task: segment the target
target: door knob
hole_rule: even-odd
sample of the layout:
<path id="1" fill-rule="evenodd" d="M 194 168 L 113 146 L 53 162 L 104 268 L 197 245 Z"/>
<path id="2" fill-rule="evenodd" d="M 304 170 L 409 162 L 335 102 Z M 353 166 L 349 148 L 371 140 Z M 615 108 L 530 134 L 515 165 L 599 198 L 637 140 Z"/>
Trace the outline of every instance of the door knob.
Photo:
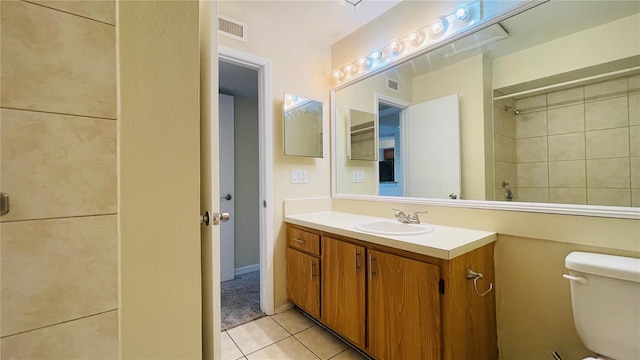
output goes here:
<path id="1" fill-rule="evenodd" d="M 226 194 L 226 195 L 219 198 L 224 199 L 228 201 L 232 199 L 232 195 L 230 194 Z"/>
<path id="2" fill-rule="evenodd" d="M 213 216 L 212 221 L 213 225 L 217 225 L 221 222 L 227 222 L 230 218 L 230 214 L 225 212 L 221 213 L 214 213 Z"/>
<path id="3" fill-rule="evenodd" d="M 225 212 L 221 213 L 214 213 L 210 215 L 209 211 L 205 211 L 205 213 L 204 214 L 200 216 L 200 220 L 201 224 L 205 224 L 207 227 L 211 222 L 212 224 L 213 225 L 217 225 L 221 222 L 227 222 L 230 218 L 230 214 Z"/>

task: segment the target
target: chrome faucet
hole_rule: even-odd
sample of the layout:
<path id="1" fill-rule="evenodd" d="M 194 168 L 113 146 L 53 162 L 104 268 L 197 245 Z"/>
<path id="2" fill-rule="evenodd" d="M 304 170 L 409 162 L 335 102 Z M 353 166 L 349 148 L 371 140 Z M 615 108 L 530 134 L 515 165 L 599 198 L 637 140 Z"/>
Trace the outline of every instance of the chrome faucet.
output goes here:
<path id="1" fill-rule="evenodd" d="M 418 216 L 418 213 L 427 213 L 427 211 L 426 210 L 416 211 L 413 215 L 409 215 L 405 214 L 402 210 L 393 208 L 395 212 L 394 216 L 398 219 L 399 222 L 406 223 L 410 223 L 419 224 L 420 220 Z"/>

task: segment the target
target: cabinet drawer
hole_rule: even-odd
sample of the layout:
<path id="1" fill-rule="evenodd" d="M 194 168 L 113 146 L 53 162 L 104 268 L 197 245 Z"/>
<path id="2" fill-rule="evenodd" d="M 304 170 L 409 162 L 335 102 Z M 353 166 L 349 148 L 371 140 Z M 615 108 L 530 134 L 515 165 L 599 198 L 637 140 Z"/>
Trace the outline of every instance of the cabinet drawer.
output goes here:
<path id="1" fill-rule="evenodd" d="M 294 248 L 316 255 L 320 256 L 320 235 L 294 228 L 288 228 L 288 246 Z"/>

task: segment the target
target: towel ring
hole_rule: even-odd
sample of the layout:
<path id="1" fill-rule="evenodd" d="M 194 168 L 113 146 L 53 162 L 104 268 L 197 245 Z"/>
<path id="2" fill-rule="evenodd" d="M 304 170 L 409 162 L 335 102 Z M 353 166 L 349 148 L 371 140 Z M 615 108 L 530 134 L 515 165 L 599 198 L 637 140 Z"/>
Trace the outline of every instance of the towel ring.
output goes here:
<path id="1" fill-rule="evenodd" d="M 466 279 L 471 280 L 473 280 L 473 284 L 474 288 L 475 291 L 478 296 L 482 297 L 489 293 L 489 292 L 493 290 L 493 283 L 490 283 L 490 288 L 485 291 L 481 293 L 478 291 L 477 282 L 478 280 L 483 278 L 483 274 L 477 272 L 470 268 L 467 268 L 466 275 Z"/>

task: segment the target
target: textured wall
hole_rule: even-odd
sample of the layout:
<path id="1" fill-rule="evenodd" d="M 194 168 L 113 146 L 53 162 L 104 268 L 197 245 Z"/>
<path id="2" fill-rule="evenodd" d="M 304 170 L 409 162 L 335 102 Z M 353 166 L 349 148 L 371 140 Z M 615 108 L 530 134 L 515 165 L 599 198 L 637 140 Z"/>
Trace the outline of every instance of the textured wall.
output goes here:
<path id="1" fill-rule="evenodd" d="M 121 1 L 118 6 L 120 125 L 120 306 L 121 358 L 126 359 L 194 359 L 202 357 L 201 251 L 199 213 L 200 208 L 199 29 L 199 5 L 197 1 Z"/>

